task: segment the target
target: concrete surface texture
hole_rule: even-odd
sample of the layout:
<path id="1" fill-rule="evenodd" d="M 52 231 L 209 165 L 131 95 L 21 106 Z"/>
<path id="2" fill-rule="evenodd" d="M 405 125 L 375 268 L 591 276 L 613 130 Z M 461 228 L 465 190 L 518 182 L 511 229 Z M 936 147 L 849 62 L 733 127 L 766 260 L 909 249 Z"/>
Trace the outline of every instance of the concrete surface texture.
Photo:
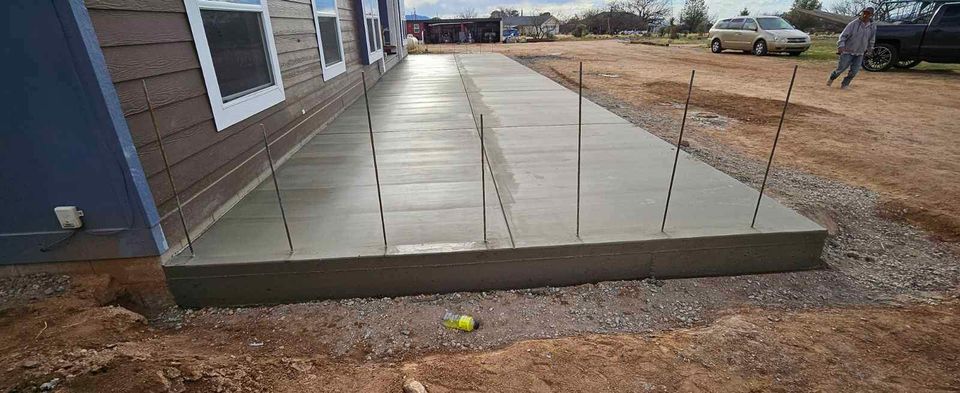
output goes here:
<path id="1" fill-rule="evenodd" d="M 789 248 L 796 245 L 785 234 L 802 234 L 804 248 L 801 265 L 786 263 L 783 268 L 812 267 L 822 245 L 823 228 L 764 196 L 755 229 L 750 227 L 757 191 L 681 152 L 665 232 L 660 230 L 675 147 L 587 100 L 582 101 L 582 158 L 581 237 L 576 237 L 578 94 L 499 54 L 410 56 L 368 92 L 381 187 L 387 247 L 383 243 L 366 108 L 363 98 L 351 106 L 278 169 L 277 174 L 295 251 L 289 254 L 273 183 L 268 179 L 243 199 L 195 242 L 196 257 L 183 254 L 168 263 L 168 277 L 194 279 L 201 275 L 230 275 L 229 267 L 254 262 L 258 272 L 270 271 L 270 261 L 316 261 L 357 258 L 449 254 L 452 260 L 464 257 L 460 252 L 483 250 L 518 250 L 535 247 L 617 244 L 655 240 L 683 240 L 682 247 L 697 248 L 700 239 L 713 239 L 711 253 L 722 254 L 724 237 L 739 239 L 737 245 L 749 245 L 751 236 L 774 236 Z M 485 171 L 487 242 L 483 241 L 481 168 Z M 486 156 L 481 167 L 480 119 L 482 114 Z M 778 262 L 768 242 L 764 245 L 770 263 Z M 189 267 L 207 266 L 203 273 L 189 272 Z M 563 254 L 583 256 L 585 251 L 567 251 Z M 429 291 L 430 285 L 405 292 Z M 502 251 L 495 259 L 510 260 Z"/>

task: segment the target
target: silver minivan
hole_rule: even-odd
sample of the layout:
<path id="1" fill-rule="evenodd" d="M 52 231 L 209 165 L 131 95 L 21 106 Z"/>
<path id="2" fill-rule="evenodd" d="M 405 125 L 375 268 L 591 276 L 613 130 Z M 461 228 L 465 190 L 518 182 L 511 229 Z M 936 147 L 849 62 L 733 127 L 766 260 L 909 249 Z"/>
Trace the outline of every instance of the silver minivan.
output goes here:
<path id="1" fill-rule="evenodd" d="M 712 53 L 719 53 L 726 49 L 740 50 L 762 56 L 772 52 L 783 52 L 796 56 L 809 49 L 811 42 L 810 36 L 795 28 L 782 18 L 774 16 L 763 16 L 753 17 L 745 16 L 741 17 L 724 19 L 717 22 L 709 31 L 711 49 Z"/>

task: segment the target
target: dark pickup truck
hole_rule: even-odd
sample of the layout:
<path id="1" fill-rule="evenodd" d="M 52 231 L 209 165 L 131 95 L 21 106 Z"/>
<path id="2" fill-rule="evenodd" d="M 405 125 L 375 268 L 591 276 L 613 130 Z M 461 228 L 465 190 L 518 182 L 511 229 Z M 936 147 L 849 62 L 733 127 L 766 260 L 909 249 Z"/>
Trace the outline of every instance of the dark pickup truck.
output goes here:
<path id="1" fill-rule="evenodd" d="M 892 67 L 903 68 L 911 68 L 923 61 L 934 63 L 960 63 L 960 2 L 943 3 L 933 1 L 924 3 L 930 7 L 912 18 L 900 21 L 878 23 L 875 48 L 871 56 L 864 61 L 863 68 L 869 71 L 886 71 Z"/>

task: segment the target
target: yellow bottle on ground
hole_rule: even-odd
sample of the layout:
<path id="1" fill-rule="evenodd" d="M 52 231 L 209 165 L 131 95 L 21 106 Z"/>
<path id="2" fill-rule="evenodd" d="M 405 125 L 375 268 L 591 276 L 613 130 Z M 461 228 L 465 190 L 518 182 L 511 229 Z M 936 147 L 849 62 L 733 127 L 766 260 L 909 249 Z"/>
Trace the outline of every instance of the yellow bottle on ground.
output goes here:
<path id="1" fill-rule="evenodd" d="M 475 319 L 468 315 L 461 315 L 448 311 L 446 311 L 443 317 L 442 324 L 448 328 L 469 332 L 475 330 L 479 327 L 479 323 Z"/>

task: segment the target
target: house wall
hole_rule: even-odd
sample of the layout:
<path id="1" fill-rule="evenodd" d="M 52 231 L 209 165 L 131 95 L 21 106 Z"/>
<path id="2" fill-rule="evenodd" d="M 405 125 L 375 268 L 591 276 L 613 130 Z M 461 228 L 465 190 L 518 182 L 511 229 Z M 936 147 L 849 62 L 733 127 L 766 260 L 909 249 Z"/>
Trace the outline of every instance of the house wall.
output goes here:
<path id="1" fill-rule="evenodd" d="M 553 34 L 559 34 L 560 24 L 558 20 L 551 18 L 546 21 L 541 25 L 543 30 L 546 35 L 546 33 Z"/>
<path id="2" fill-rule="evenodd" d="M 540 33 L 547 34 L 559 34 L 559 25 L 556 21 L 551 19 L 545 22 L 539 28 L 536 26 L 517 26 L 518 30 L 524 35 L 531 36 L 536 36 Z"/>
<path id="3" fill-rule="evenodd" d="M 86 0 L 87 6 L 127 123 L 160 215 L 163 231 L 172 251 L 185 247 L 185 237 L 176 212 L 176 203 L 159 150 L 142 86 L 145 81 L 155 108 L 173 179 L 179 192 L 188 226 L 194 238 L 233 205 L 263 177 L 268 169 L 260 127 L 261 122 L 267 131 L 273 156 L 281 160 L 361 95 L 361 71 L 366 72 L 368 85 L 372 85 L 387 68 L 380 62 L 362 66 L 358 39 L 362 39 L 362 28 L 359 33 L 352 0 L 338 0 L 347 72 L 325 82 L 322 77 L 318 45 L 310 0 L 267 0 L 286 98 L 283 102 L 221 131 L 216 130 L 183 2 L 170 0 Z"/>
<path id="4" fill-rule="evenodd" d="M 0 276 L 22 271 L 15 264 L 72 261 L 91 259 L 133 258 L 157 254 L 167 248 L 159 226 L 159 219 L 129 132 L 104 64 L 104 59 L 90 26 L 90 20 L 81 2 L 52 0 L 7 0 L 3 9 L 8 18 L 3 32 L 5 84 L 0 94 L 3 110 L 4 129 L 0 134 L 0 237 Z M 56 206 L 75 206 L 84 212 L 80 229 L 62 229 L 54 212 Z"/>
<path id="5" fill-rule="evenodd" d="M 405 25 L 406 29 L 406 33 L 414 36 L 419 40 L 421 39 L 421 35 L 423 32 L 424 26 L 424 22 L 420 21 L 406 21 Z M 415 31 L 414 25 L 419 26 Z"/>
<path id="6" fill-rule="evenodd" d="M 384 40 L 385 67 L 389 69 L 398 64 L 404 54 L 405 48 L 401 45 L 402 39 L 406 35 L 405 28 L 401 22 L 400 18 L 399 1 L 384 1 L 382 9 L 386 9 L 386 14 L 381 13 L 380 17 L 385 27 L 388 26 L 386 22 L 389 20 L 389 25 L 390 32 L 389 37 L 389 41 Z M 393 46 L 393 53 L 391 54 L 386 47 L 388 44 Z"/>

